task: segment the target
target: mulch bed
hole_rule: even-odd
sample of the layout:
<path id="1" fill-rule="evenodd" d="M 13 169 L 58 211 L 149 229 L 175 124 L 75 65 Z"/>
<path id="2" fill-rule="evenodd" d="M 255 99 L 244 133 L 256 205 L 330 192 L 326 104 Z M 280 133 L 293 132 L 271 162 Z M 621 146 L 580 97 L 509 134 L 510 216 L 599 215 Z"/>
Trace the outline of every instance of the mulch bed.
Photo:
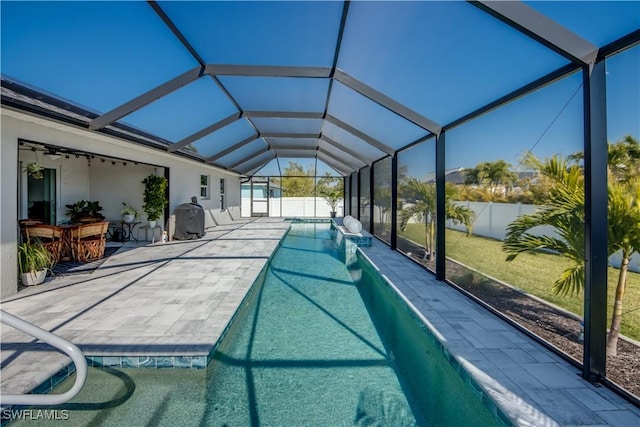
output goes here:
<path id="1" fill-rule="evenodd" d="M 512 288 L 466 268 L 448 259 L 446 276 L 449 280 L 548 342 L 577 360 L 582 362 L 583 344 L 579 337 L 580 329 L 580 321 L 553 307 Z M 618 356 L 607 356 L 606 377 L 610 380 L 634 395 L 640 398 L 640 347 L 622 339 L 618 340 Z M 404 252 L 411 252 L 414 259 L 433 270 L 433 261 L 423 259 L 424 250 L 416 247 L 409 247 L 408 242 L 402 242 Z"/>

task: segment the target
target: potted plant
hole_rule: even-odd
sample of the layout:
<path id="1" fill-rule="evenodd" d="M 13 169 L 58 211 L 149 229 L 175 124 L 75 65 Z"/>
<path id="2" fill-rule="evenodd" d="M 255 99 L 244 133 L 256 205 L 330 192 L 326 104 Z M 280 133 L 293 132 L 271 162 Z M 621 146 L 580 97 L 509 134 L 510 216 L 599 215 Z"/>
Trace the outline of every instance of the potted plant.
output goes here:
<path id="1" fill-rule="evenodd" d="M 98 201 L 91 201 L 81 200 L 73 204 L 68 204 L 64 206 L 67 208 L 65 215 L 69 216 L 72 223 L 87 223 L 102 221 L 104 217 L 100 212 L 104 209 L 100 205 Z"/>
<path id="2" fill-rule="evenodd" d="M 18 248 L 18 256 L 19 270 L 21 275 L 22 285 L 29 286 L 40 284 L 45 280 L 47 270 L 51 269 L 55 262 L 53 256 L 43 244 L 38 240 L 31 240 L 33 241 L 22 243 Z"/>
<path id="3" fill-rule="evenodd" d="M 336 215 L 336 210 L 338 205 L 340 201 L 343 197 L 341 189 L 336 188 L 332 188 L 334 189 L 327 190 L 323 193 L 323 197 L 328 205 L 330 206 L 330 214 L 333 219 Z"/>
<path id="4" fill-rule="evenodd" d="M 34 179 L 42 179 L 43 175 L 42 170 L 44 170 L 44 166 L 43 168 L 38 162 L 30 162 L 32 163 L 28 163 L 25 167 L 24 170 L 28 175 Z"/>
<path id="5" fill-rule="evenodd" d="M 164 209 L 168 202 L 165 195 L 167 186 L 167 179 L 162 176 L 151 174 L 145 178 L 142 182 L 145 186 L 143 201 L 144 201 L 143 208 L 149 222 L 150 227 L 155 227 L 157 221 L 163 213 Z"/>
<path id="6" fill-rule="evenodd" d="M 137 211 L 132 207 L 124 202 L 122 202 L 123 206 L 121 213 L 123 216 L 123 221 L 129 223 L 133 222 L 136 218 L 137 214 Z"/>
<path id="7" fill-rule="evenodd" d="M 340 202 L 344 197 L 344 184 L 342 179 L 333 177 L 327 172 L 324 176 L 319 179 L 317 183 L 317 189 L 318 195 L 322 196 L 330 208 L 330 214 L 331 218 L 335 218 L 337 208 Z"/>

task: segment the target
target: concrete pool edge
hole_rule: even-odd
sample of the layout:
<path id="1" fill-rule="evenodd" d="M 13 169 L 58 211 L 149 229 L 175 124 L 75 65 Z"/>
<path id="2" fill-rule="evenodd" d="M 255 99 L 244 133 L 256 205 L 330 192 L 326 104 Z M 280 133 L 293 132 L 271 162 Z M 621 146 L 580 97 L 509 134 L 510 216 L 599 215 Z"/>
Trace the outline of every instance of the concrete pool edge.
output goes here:
<path id="1" fill-rule="evenodd" d="M 202 320 L 205 326 L 213 320 L 218 322 L 210 336 L 216 335 L 213 340 L 200 340 L 201 336 L 193 336 L 193 341 L 184 336 L 173 342 L 143 343 L 139 345 L 120 341 L 109 340 L 106 346 L 94 340 L 78 343 L 76 335 L 59 334 L 75 343 L 81 348 L 90 367 L 173 369 L 204 369 L 210 360 L 220 336 L 229 326 L 232 314 L 228 318 L 219 316 Z M 254 279 L 239 291 L 235 287 L 228 293 L 236 295 L 227 303 L 227 299 L 219 299 L 227 306 L 232 302 L 235 306 L 233 313 L 238 309 L 254 283 L 264 271 L 291 225 L 281 220 L 257 221 L 242 221 L 220 230 L 197 241 L 178 242 L 180 247 L 195 245 L 199 247 L 220 241 L 238 241 L 238 246 L 234 243 L 223 243 L 224 252 L 220 258 L 233 260 L 247 257 L 253 260 L 248 268 L 242 268 L 234 277 L 246 278 L 249 272 Z M 3 328 L 3 350 L 11 351 L 19 357 L 7 356 L 15 365 L 11 365 L 13 377 L 3 377 L 3 391 L 18 394 L 47 393 L 75 372 L 75 367 L 68 358 L 53 350 L 42 350 L 32 351 L 29 346 L 4 336 L 7 328 Z M 3 306 L 26 319 L 39 324 L 45 324 L 33 319 L 33 315 L 42 312 L 50 306 L 55 306 L 55 297 L 45 299 L 49 304 L 35 311 L 29 309 L 34 298 L 42 299 L 40 295 L 53 291 L 64 298 L 82 293 L 74 290 L 76 286 L 85 287 L 93 291 L 102 289 L 103 276 L 92 278 L 83 275 L 77 279 L 65 281 L 62 286 L 52 283 L 50 288 L 34 294 L 3 302 Z M 21 362 L 22 351 L 37 353 L 39 362 L 45 354 L 49 358 L 35 370 Z M 167 244 L 133 248 L 145 252 L 170 250 L 178 246 Z M 147 263 L 144 253 L 132 258 L 129 253 L 123 264 L 125 268 L 136 263 L 139 257 Z M 242 240 L 252 239 L 254 235 L 258 240 L 259 246 L 247 246 Z M 176 249 L 177 257 L 172 253 L 169 257 L 160 257 L 162 261 L 169 259 L 181 260 L 181 250 Z M 105 294 L 116 295 L 121 288 L 116 286 L 114 291 L 107 282 Z M 269 229 L 268 238 L 259 238 L 254 230 Z M 83 306 L 70 313 L 70 318 L 76 320 L 76 311 L 85 310 Z M 69 318 L 57 317 L 56 321 L 67 323 Z M 227 272 L 225 286 L 227 290 L 229 274 Z M 175 277 L 175 273 L 168 273 L 165 277 Z M 156 259 L 159 255 L 151 253 L 151 257 Z M 119 282 L 125 284 L 130 282 L 126 279 Z M 235 247 L 246 248 L 236 252 Z M 214 255 L 221 254 L 214 248 Z M 106 278 L 115 277 L 111 272 Z M 94 301 L 88 299 L 87 306 Z M 276 241 L 272 247 L 269 241 Z"/>
<path id="2" fill-rule="evenodd" d="M 435 276 L 426 272 L 424 268 L 410 261 L 402 254 L 376 239 L 372 248 L 360 248 L 360 253 L 373 262 L 377 270 L 397 287 L 401 292 L 438 332 L 446 343 L 447 349 L 486 391 L 516 426 L 542 426 L 605 425 L 625 427 L 631 425 L 640 425 L 640 409 L 607 387 L 592 384 L 581 378 L 579 369 L 529 336 L 444 282 L 436 280 Z"/>
<path id="3" fill-rule="evenodd" d="M 479 399 L 500 426 L 514 426 L 514 421 L 505 412 L 493 399 L 485 387 L 482 386 L 459 360 L 456 355 L 451 353 L 443 341 L 447 342 L 438 332 L 436 328 L 429 321 L 387 276 L 383 274 L 376 264 L 363 251 L 359 250 L 359 253 L 364 261 L 368 263 L 369 267 L 373 269 L 390 289 L 392 294 L 403 303 L 408 313 L 414 320 L 422 325 L 426 335 L 439 350 L 444 358 L 478 399 Z"/>

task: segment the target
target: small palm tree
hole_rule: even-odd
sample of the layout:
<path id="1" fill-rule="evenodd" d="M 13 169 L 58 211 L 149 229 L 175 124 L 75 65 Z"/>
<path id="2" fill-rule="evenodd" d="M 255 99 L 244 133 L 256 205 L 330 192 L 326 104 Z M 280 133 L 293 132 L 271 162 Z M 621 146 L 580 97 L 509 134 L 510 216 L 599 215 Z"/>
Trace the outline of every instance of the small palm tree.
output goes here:
<path id="1" fill-rule="evenodd" d="M 582 169 L 577 165 L 569 165 L 567 160 L 556 155 L 544 163 L 538 162 L 536 167 L 542 175 L 552 181 L 554 185 L 550 188 L 544 208 L 532 214 L 519 216 L 507 228 L 507 233 L 502 248 L 508 255 L 506 260 L 511 261 L 523 252 L 545 250 L 557 252 L 572 260 L 572 263 L 554 283 L 553 292 L 561 294 L 578 293 L 584 286 L 584 183 Z M 554 227 L 556 232 L 554 236 L 532 234 L 528 232 L 535 227 L 546 225 Z M 536 162 L 532 157 L 529 161 Z"/>
<path id="2" fill-rule="evenodd" d="M 551 184 L 544 207 L 536 213 L 520 216 L 508 226 L 506 239 L 503 243 L 503 250 L 508 253 L 507 262 L 514 259 L 522 252 L 549 250 L 556 252 L 571 260 L 571 264 L 555 282 L 552 290 L 558 294 L 578 294 L 584 288 L 585 272 L 584 217 L 585 207 L 584 181 L 581 167 L 576 164 L 570 165 L 566 159 L 556 156 L 542 163 L 533 158 L 529 160 L 536 164 L 539 171 Z M 640 250 L 640 182 L 637 177 L 627 180 L 617 180 L 610 172 L 608 188 L 608 223 L 609 227 L 608 242 L 608 254 L 620 253 L 622 259 L 616 288 L 611 325 L 607 339 L 607 353 L 613 356 L 617 355 L 617 344 L 622 317 L 622 304 L 626 286 L 629 261 L 633 254 Z M 556 234 L 552 236 L 531 234 L 531 229 L 548 224 L 555 228 Z"/>
<path id="3" fill-rule="evenodd" d="M 425 245 L 426 255 L 432 259 L 435 254 L 435 230 L 436 208 L 436 192 L 435 183 L 431 182 L 423 182 L 415 178 L 405 178 L 400 185 L 400 192 L 403 198 L 409 202 L 399 212 L 399 228 L 404 231 L 408 222 L 411 218 L 415 218 L 424 223 L 425 227 Z M 473 213 L 471 209 L 453 203 L 457 190 L 454 184 L 450 183 L 446 183 L 445 190 L 445 217 L 455 222 L 464 224 L 468 235 L 471 234 Z"/>

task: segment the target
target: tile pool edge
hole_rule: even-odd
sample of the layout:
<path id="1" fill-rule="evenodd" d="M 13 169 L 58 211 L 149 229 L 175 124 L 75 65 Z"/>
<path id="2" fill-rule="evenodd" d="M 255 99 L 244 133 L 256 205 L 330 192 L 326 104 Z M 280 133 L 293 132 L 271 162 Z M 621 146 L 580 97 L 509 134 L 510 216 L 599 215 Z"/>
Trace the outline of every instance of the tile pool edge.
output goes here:
<path id="1" fill-rule="evenodd" d="M 498 423 L 502 426 L 512 426 L 516 425 L 516 421 L 505 412 L 499 403 L 492 397 L 491 390 L 484 386 L 484 381 L 473 372 L 470 372 L 469 367 L 473 367 L 472 363 L 465 361 L 460 361 L 459 356 L 451 352 L 447 346 L 444 338 L 424 315 L 380 269 L 368 255 L 358 248 L 358 253 L 380 277 L 387 286 L 392 290 L 392 294 L 403 302 L 409 313 L 415 320 L 424 326 L 424 330 L 429 339 L 433 342 L 453 369 L 480 400 Z"/>
<path id="2" fill-rule="evenodd" d="M 246 305 L 256 282 L 263 280 L 268 266 L 290 230 L 290 225 L 281 237 L 252 283 L 248 287 L 232 316 L 228 320 L 224 328 L 207 353 L 198 354 L 174 355 L 88 355 L 83 351 L 88 366 L 98 368 L 128 368 L 151 369 L 206 369 L 220 343 L 228 332 L 239 312 Z M 24 390 L 24 394 L 47 394 L 76 371 L 75 365 L 70 359 L 67 364 L 34 387 L 29 391 Z"/>

